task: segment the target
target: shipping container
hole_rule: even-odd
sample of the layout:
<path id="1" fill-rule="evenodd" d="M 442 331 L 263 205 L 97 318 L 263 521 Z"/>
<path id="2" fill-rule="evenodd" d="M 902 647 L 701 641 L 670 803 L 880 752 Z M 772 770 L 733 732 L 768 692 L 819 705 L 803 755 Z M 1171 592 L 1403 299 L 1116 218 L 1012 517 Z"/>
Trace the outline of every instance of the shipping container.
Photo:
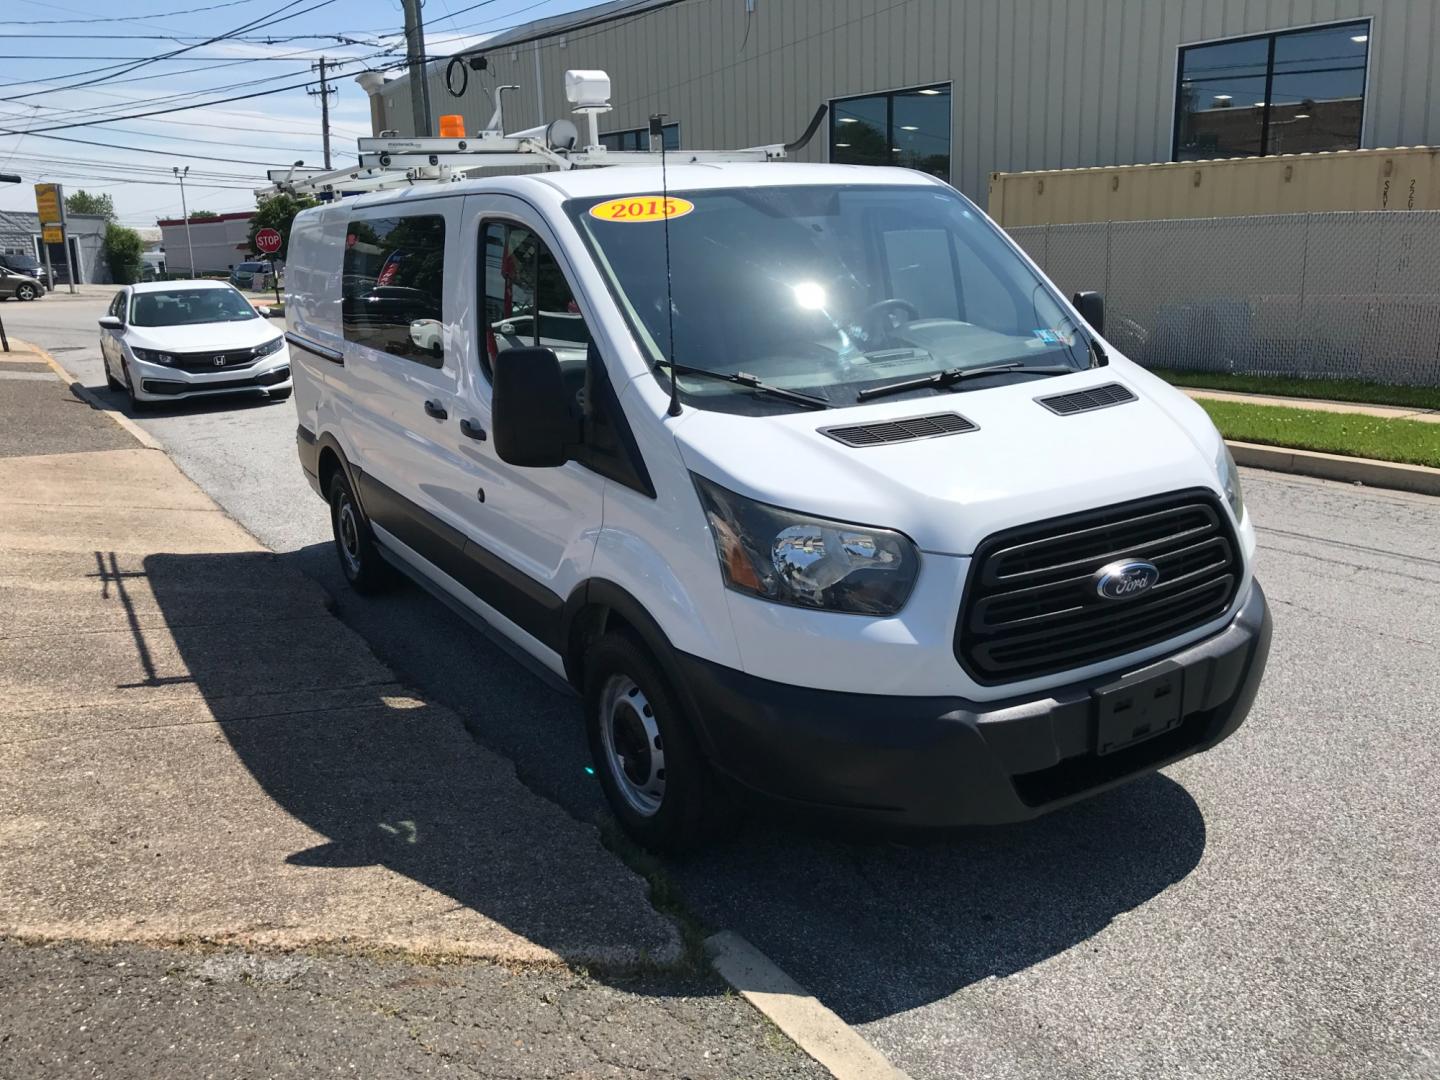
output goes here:
<path id="1" fill-rule="evenodd" d="M 1105 221 L 1224 217 L 1264 214 L 1360 210 L 1440 210 L 1440 147 L 1397 148 L 1091 168 L 990 174 L 988 213 L 1004 227 Z"/>

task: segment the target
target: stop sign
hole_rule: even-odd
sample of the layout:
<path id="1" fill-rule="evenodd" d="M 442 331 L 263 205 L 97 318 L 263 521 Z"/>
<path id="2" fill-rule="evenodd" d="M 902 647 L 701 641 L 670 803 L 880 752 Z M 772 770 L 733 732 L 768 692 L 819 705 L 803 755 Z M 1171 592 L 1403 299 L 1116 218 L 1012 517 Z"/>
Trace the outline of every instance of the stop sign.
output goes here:
<path id="1" fill-rule="evenodd" d="M 278 230 L 271 228 L 265 228 L 258 231 L 255 239 L 256 245 L 259 251 L 266 254 L 275 254 L 280 250 L 282 243 L 282 237 Z"/>

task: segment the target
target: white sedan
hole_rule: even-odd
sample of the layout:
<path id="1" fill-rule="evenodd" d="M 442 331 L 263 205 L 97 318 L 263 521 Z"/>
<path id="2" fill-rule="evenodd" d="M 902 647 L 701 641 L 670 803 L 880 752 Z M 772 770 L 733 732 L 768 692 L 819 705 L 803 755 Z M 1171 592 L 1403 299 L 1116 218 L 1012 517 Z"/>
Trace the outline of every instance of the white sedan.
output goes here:
<path id="1" fill-rule="evenodd" d="M 268 308 L 255 309 L 241 293 L 225 282 L 197 281 L 139 283 L 121 289 L 99 322 L 106 377 L 111 389 L 128 391 L 132 406 L 139 408 L 154 402 L 241 392 L 258 393 L 276 401 L 289 398 L 292 387 L 289 352 L 282 333 L 267 320 Z"/>

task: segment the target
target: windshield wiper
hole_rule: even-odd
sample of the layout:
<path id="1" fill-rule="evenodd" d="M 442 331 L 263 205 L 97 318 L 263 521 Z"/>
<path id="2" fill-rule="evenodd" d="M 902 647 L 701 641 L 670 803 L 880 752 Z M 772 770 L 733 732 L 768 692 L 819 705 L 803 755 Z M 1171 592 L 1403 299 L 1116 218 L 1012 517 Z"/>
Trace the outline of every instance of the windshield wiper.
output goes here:
<path id="1" fill-rule="evenodd" d="M 780 387 L 767 383 L 748 373 L 717 371 L 675 363 L 667 362 L 655 366 L 669 368 L 672 374 L 704 376 L 729 382 L 814 408 L 829 408 L 831 403 L 820 397 Z"/>
<path id="2" fill-rule="evenodd" d="M 950 386 L 972 377 L 1009 372 L 1028 374 L 1056 375 L 1072 373 L 1078 369 L 1063 366 L 1029 367 L 1019 361 L 971 368 L 953 368 L 935 372 L 926 375 L 868 388 L 857 392 L 856 400 L 861 401 L 911 390 L 931 387 L 940 388 Z"/>

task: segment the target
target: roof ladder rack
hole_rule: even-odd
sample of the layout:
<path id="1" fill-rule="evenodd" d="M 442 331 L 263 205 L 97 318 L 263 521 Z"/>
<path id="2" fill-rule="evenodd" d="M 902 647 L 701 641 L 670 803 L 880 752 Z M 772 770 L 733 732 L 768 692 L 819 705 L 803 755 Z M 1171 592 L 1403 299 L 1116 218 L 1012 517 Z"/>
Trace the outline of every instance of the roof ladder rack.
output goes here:
<path id="1" fill-rule="evenodd" d="M 655 165 L 662 151 L 657 139 L 649 151 L 611 151 L 599 144 L 597 114 L 609 110 L 609 78 L 601 71 L 566 71 L 567 95 L 576 112 L 588 118 L 590 145 L 580 146 L 579 131 L 575 123 L 564 119 L 511 135 L 497 129 L 484 129 L 471 138 L 399 138 L 390 133 L 357 139 L 359 165 L 326 171 L 298 166 L 267 171 L 268 185 L 254 190 L 261 198 L 282 193 L 312 195 L 328 199 L 420 184 L 456 182 L 485 170 L 523 168 L 569 169 Z M 728 151 L 666 151 L 669 164 L 753 163 L 785 160 L 789 153 L 806 145 L 817 129 L 827 107 L 822 105 L 801 138 L 789 144 L 779 143 Z M 499 121 L 499 109 L 491 122 Z"/>

